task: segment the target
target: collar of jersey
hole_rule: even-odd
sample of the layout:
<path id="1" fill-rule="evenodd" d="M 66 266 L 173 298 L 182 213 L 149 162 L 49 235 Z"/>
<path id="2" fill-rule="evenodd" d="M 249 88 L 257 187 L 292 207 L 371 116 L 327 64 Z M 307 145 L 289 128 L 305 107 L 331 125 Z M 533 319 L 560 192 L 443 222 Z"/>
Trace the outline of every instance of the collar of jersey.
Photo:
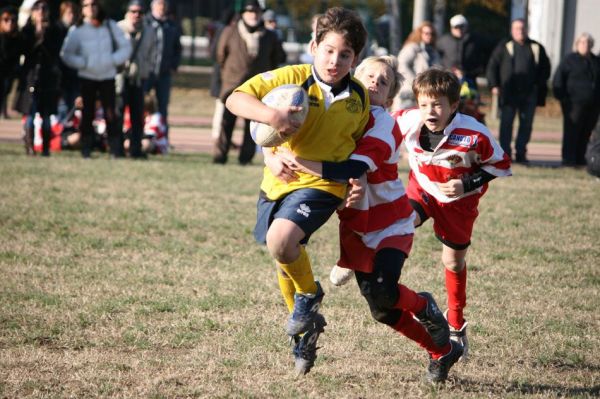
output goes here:
<path id="1" fill-rule="evenodd" d="M 324 94 L 328 96 L 333 96 L 332 102 L 349 97 L 350 95 L 350 86 L 351 85 L 347 84 L 346 88 L 339 93 L 335 96 L 332 95 L 332 87 L 321 80 L 316 72 L 313 65 L 311 68 L 311 72 L 316 82 L 321 89 Z"/>

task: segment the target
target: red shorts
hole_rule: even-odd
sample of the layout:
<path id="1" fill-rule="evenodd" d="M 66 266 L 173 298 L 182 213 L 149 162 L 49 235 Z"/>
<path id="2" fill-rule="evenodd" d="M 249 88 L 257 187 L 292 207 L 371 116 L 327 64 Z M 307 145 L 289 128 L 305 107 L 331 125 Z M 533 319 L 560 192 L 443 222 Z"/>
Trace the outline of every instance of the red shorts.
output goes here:
<path id="1" fill-rule="evenodd" d="M 465 249 L 470 243 L 474 223 L 478 215 L 478 204 L 480 195 L 475 194 L 449 203 L 443 203 L 439 202 L 432 196 L 425 191 L 411 175 L 407 189 L 407 195 L 412 202 L 416 202 L 421 209 L 415 209 L 421 218 L 421 223 L 427 219 L 423 217 L 423 211 L 427 218 L 432 218 L 434 231 L 439 240 L 450 247 L 456 249 Z"/>
<path id="2" fill-rule="evenodd" d="M 397 235 L 388 236 L 382 239 L 378 244 L 376 248 L 367 247 L 361 236 L 352 230 L 344 227 L 344 222 L 341 220 L 339 229 L 340 245 L 340 258 L 337 264 L 342 267 L 366 273 L 372 273 L 373 269 L 373 263 L 376 252 L 383 248 L 392 248 L 400 250 L 405 253 L 408 258 L 413 242 L 413 234 Z"/>

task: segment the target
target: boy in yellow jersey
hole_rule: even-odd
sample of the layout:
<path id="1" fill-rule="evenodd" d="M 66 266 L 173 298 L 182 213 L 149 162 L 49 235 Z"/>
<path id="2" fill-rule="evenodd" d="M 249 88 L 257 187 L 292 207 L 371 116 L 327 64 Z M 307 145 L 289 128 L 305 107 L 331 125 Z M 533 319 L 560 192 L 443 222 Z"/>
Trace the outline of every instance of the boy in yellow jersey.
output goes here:
<path id="1" fill-rule="evenodd" d="M 313 64 L 288 66 L 257 75 L 238 87 L 226 102 L 227 108 L 236 115 L 268 124 L 284 134 L 295 134 L 284 145 L 300 157 L 311 160 L 336 162 L 347 159 L 356 147 L 356 142 L 362 135 L 369 116 L 369 98 L 364 88 L 349 72 L 357 63 L 359 54 L 365 43 L 367 33 L 357 13 L 343 8 L 332 8 L 318 19 L 315 40 L 311 42 L 310 50 L 315 59 Z M 304 374 L 311 370 L 316 358 L 316 341 L 326 323 L 318 310 L 324 294 L 321 286 L 314 278 L 310 262 L 304 247 L 312 233 L 325 223 L 341 203 L 346 193 L 346 184 L 303 173 L 294 173 L 269 149 L 265 149 L 265 168 L 257 209 L 257 221 L 254 233 L 256 240 L 265 244 L 276 262 L 280 288 L 291 315 L 287 322 L 286 331 L 295 341 L 294 353 L 297 373 Z M 299 111 L 298 107 L 275 109 L 267 106 L 260 101 L 271 89 L 286 84 L 298 84 L 307 91 L 309 98 L 309 110 L 306 120 L 301 126 L 290 118 L 292 114 Z"/>

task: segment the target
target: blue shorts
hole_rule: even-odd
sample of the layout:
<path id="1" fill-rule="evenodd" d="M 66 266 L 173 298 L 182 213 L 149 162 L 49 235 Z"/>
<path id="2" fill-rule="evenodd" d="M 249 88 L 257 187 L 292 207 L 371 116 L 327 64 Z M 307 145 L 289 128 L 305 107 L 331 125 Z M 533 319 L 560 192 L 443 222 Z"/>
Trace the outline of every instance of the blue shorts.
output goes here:
<path id="1" fill-rule="evenodd" d="M 279 199 L 274 201 L 270 200 L 266 197 L 265 193 L 261 191 L 257 204 L 257 220 L 254 231 L 254 236 L 257 242 L 265 245 L 267 232 L 273 220 L 277 218 L 287 219 L 293 222 L 303 230 L 305 236 L 300 243 L 306 244 L 313 233 L 325 224 L 341 203 L 342 199 L 332 194 L 321 190 L 310 188 L 306 188 L 296 190 Z"/>

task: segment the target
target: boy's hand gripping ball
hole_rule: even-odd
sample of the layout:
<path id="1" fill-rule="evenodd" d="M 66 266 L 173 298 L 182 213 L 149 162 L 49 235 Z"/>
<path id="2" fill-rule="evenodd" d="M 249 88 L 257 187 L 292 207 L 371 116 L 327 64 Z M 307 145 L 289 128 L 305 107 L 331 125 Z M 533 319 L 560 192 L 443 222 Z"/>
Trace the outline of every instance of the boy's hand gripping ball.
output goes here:
<path id="1" fill-rule="evenodd" d="M 288 84 L 274 88 L 262 98 L 262 102 L 266 105 L 273 108 L 285 108 L 291 106 L 303 107 L 301 111 L 292 113 L 290 117 L 302 124 L 308 113 L 308 96 L 306 92 L 302 87 L 292 84 Z M 280 145 L 290 139 L 294 135 L 283 135 L 269 125 L 261 123 L 255 121 L 251 121 L 250 126 L 251 135 L 254 141 L 259 145 L 263 147 L 272 147 Z"/>

